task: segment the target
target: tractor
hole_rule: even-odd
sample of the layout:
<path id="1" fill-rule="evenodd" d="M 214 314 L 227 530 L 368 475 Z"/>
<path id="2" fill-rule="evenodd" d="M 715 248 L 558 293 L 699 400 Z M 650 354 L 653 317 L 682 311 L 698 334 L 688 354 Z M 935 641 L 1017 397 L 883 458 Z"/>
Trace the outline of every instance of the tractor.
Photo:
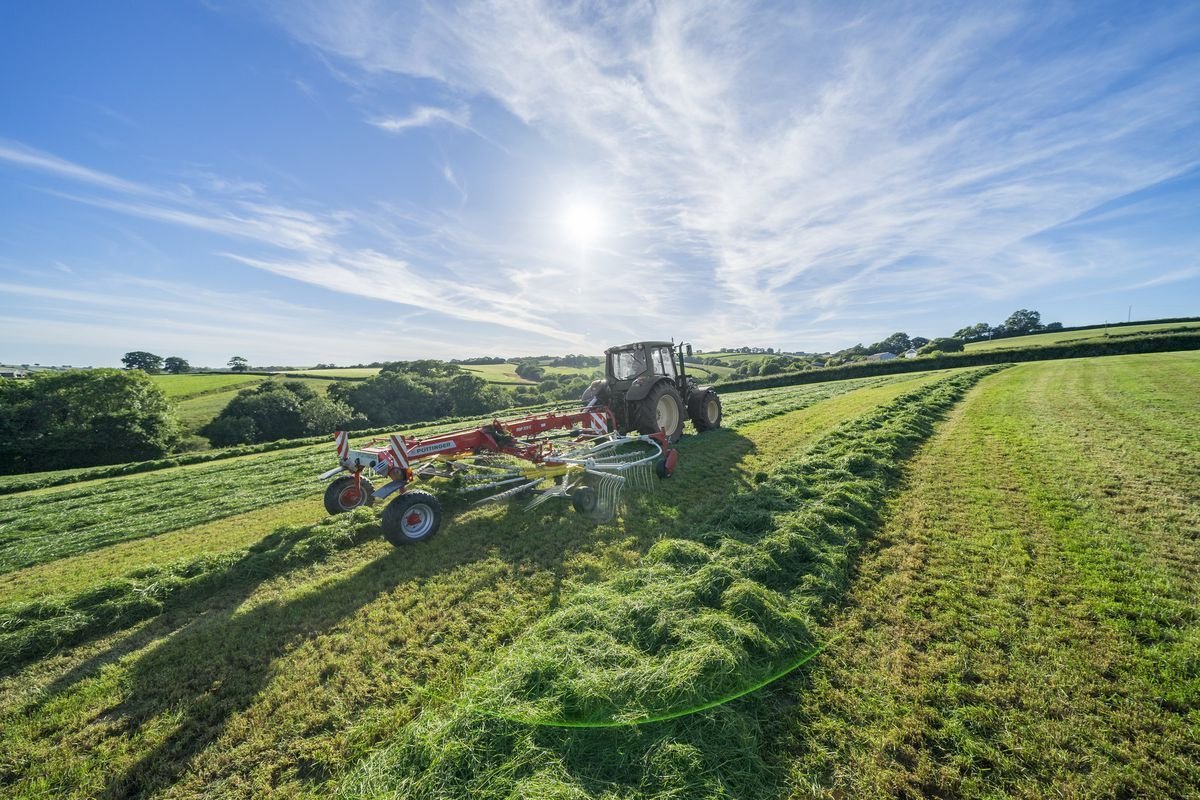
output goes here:
<path id="1" fill-rule="evenodd" d="M 569 499 L 575 510 L 602 521 L 616 513 L 624 486 L 649 487 L 655 475 L 666 480 L 674 473 L 678 456 L 672 444 L 680 438 L 686 414 L 701 433 L 721 426 L 722 402 L 710 386 L 700 386 L 684 372 L 684 347 L 690 356 L 692 346 L 665 342 L 640 342 L 606 350 L 606 379 L 594 381 L 583 396 L 584 409 L 544 412 L 419 438 L 395 434 L 352 447 L 348 430 L 334 433 L 339 464 L 319 477 L 332 480 L 323 498 L 330 514 L 344 513 L 396 495 L 383 511 L 380 522 L 385 538 L 396 545 L 425 541 L 441 527 L 442 505 L 433 493 L 411 488 L 417 482 L 445 478 L 459 494 L 477 497 L 475 505 L 531 495 L 530 508 L 556 497 Z M 386 477 L 389 482 L 376 490 L 370 477 Z"/>
<path id="2" fill-rule="evenodd" d="M 637 431 L 646 434 L 663 432 L 670 443 L 676 442 L 682 434 L 685 417 L 690 418 L 698 433 L 720 427 L 722 416 L 721 400 L 711 386 L 702 386 L 686 374 L 684 356 L 693 354 L 691 345 L 649 340 L 606 349 L 606 378 L 593 381 L 582 397 L 584 407 L 605 406 L 611 411 L 621 432 Z"/>

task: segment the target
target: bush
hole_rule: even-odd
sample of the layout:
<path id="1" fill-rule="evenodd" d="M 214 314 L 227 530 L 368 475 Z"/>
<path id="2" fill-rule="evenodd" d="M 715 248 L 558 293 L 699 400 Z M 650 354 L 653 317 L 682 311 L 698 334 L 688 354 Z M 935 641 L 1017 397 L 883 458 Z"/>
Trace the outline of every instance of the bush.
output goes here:
<path id="1" fill-rule="evenodd" d="M 919 349 L 918 353 L 922 355 L 937 353 L 963 352 L 964 348 L 964 343 L 961 339 L 944 337 L 934 339 Z"/>
<path id="2" fill-rule="evenodd" d="M 160 457 L 173 449 L 180 441 L 178 426 L 163 392 L 144 372 L 109 369 L 38 373 L 26 380 L 0 380 L 0 473 L 14 473 L 100 465 Z"/>
<path id="3" fill-rule="evenodd" d="M 322 396 L 306 384 L 298 381 L 268 381 L 238 393 L 213 421 L 200 431 L 216 446 L 272 441 L 331 432 L 336 429 L 353 429 L 365 426 L 365 417 L 356 414 L 345 403 Z"/>

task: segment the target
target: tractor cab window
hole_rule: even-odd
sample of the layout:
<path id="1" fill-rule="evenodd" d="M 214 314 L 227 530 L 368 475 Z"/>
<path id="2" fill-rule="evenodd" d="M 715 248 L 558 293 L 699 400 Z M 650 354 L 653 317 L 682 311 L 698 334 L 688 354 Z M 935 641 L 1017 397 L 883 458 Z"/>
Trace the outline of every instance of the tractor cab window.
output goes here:
<path id="1" fill-rule="evenodd" d="M 652 352 L 653 365 L 655 374 L 672 378 L 675 378 L 675 371 L 674 362 L 671 355 L 671 349 L 667 347 L 655 348 Z"/>
<path id="2" fill-rule="evenodd" d="M 618 351 L 610 355 L 613 376 L 617 380 L 627 380 L 634 379 L 642 375 L 646 370 L 644 351 L 640 348 L 637 349 Z"/>

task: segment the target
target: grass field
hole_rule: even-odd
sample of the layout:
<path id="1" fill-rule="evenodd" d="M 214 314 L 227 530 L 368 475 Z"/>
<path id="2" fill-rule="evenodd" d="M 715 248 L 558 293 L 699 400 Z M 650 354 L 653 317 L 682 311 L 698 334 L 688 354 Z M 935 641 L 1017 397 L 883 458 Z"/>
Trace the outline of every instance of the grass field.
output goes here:
<path id="1" fill-rule="evenodd" d="M 1030 363 L 1003 370 L 963 370 L 805 385 L 726 396 L 726 429 L 680 442 L 680 472 L 653 492 L 631 495 L 626 513 L 600 527 L 552 503 L 524 513 L 519 504 L 466 510 L 427 545 L 396 550 L 379 539 L 375 509 L 324 522 L 314 475 L 332 460 L 325 448 L 304 448 L 0 498 L 0 729 L 0 786 L 16 797 L 232 796 L 572 797 L 1185 796 L 1200 784 L 1200 645 L 1195 584 L 1200 562 L 1200 358 L 1195 353 Z M 721 699 L 792 666 L 822 642 L 828 645 L 806 664 L 746 696 L 673 720 L 634 726 L 624 723 Z M 619 724 L 591 730 L 545 726 L 555 720 Z"/>
<path id="2" fill-rule="evenodd" d="M 230 390 L 235 387 L 244 388 L 264 380 L 264 376 L 194 373 L 190 374 L 170 375 L 160 374 L 151 376 L 151 380 L 159 386 L 170 400 L 177 401 L 208 393 Z"/>
<path id="3" fill-rule="evenodd" d="M 347 379 L 363 379 L 372 377 L 380 372 L 380 368 L 364 368 L 336 368 L 301 370 L 289 371 L 280 375 L 299 375 L 319 377 Z"/>
<path id="4" fill-rule="evenodd" d="M 1200 328 L 1200 322 L 1176 322 L 1112 327 L 1101 326 L 1076 330 L 1045 333 L 968 343 L 964 348 L 969 352 L 1027 348 L 1114 336 L 1118 337 L 1189 330 Z"/>
<path id="5" fill-rule="evenodd" d="M 501 364 L 461 365 L 462 369 L 477 375 L 490 383 L 518 385 L 532 385 L 537 383 L 517 375 L 515 371 L 516 365 L 509 363 Z"/>
<path id="6" fill-rule="evenodd" d="M 239 392 L 268 380 L 283 380 L 302 383 L 308 385 L 319 393 L 325 393 L 336 381 L 320 378 L 291 378 L 287 377 L 267 378 L 253 376 L 241 383 L 235 384 L 223 391 L 220 384 L 202 394 L 179 397 L 174 402 L 176 417 L 185 433 L 194 435 L 209 422 L 213 420 Z M 240 376 L 198 376 L 196 377 L 239 377 Z"/>

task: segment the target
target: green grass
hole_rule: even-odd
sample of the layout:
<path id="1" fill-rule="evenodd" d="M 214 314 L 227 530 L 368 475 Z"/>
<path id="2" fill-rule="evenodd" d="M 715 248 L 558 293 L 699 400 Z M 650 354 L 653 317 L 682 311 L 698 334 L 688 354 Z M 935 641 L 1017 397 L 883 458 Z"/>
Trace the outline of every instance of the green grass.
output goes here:
<path id="1" fill-rule="evenodd" d="M 894 502 L 892 518 L 864 560 L 845 611 L 825 635 L 842 635 L 806 685 L 796 687 L 794 790 L 797 796 L 1110 797 L 1192 797 L 1200 783 L 1200 596 L 1196 581 L 1200 568 L 1200 358 L 1195 354 L 1164 354 L 1023 365 L 990 378 L 975 391 L 915 462 L 906 491 Z"/>
<path id="2" fill-rule="evenodd" d="M 244 574 L 211 595 L 164 607 L 160 615 L 122 630 L 38 661 L 0 683 L 1 776 L 18 796 L 41 791 L 59 796 L 112 796 L 176 782 L 176 794 L 260 795 L 270 788 L 284 795 L 326 796 L 355 761 L 417 714 L 428 699 L 412 685 L 452 683 L 483 654 L 499 648 L 578 588 L 631 567 L 660 538 L 702 524 L 725 499 L 714 487 L 751 486 L 758 466 L 751 460 L 764 447 L 804 449 L 828 428 L 802 424 L 809 414 L 840 423 L 836 408 L 859 393 L 850 391 L 763 421 L 682 441 L 680 472 L 656 492 L 631 497 L 633 508 L 621 520 L 597 528 L 578 515 L 550 505 L 526 514 L 519 506 L 487 507 L 464 513 L 428 545 L 398 551 L 371 535 L 361 544 L 266 576 Z M 127 566 L 98 574 L 96 582 L 117 580 L 146 565 L 193 561 L 205 555 L 200 542 L 207 537 L 213 554 L 241 550 L 271 530 L 260 511 L 237 518 L 98 550 L 55 574 L 52 563 L 33 568 L 26 580 L 11 583 L 13 594 L 28 601 L 46 583 L 73 574 L 69 592 L 76 601 L 94 585 L 81 576 L 111 559 Z M 846 416 L 857 415 L 864 408 L 857 400 L 847 405 Z M 179 550 L 169 551 L 176 539 L 187 540 Z"/>
<path id="3" fill-rule="evenodd" d="M 876 521 L 875 507 L 899 480 L 897 465 L 931 431 L 933 422 L 987 370 L 960 373 L 911 390 L 889 404 L 829 432 L 809 452 L 786 459 L 751 487 L 722 499 L 704 521 L 659 540 L 636 567 L 578 589 L 556 610 L 465 682 L 457 701 L 432 709 L 359 768 L 343 786 L 343 796 L 482 797 L 599 795 L 603 786 L 624 793 L 743 796 L 766 788 L 774 773 L 761 753 L 726 754 L 730 738 L 708 736 L 712 721 L 731 712 L 708 711 L 657 724 L 639 737 L 625 727 L 623 750 L 608 749 L 603 733 L 556 727 L 621 724 L 686 712 L 758 684 L 814 651 L 813 624 L 844 587 L 853 552 Z M 735 739 L 750 731 L 730 731 Z"/>
<path id="4" fill-rule="evenodd" d="M 484 379 L 489 383 L 498 384 L 535 385 L 536 381 L 530 381 L 516 374 L 515 370 L 516 364 L 505 363 L 501 364 L 461 365 L 463 369 Z"/>
<path id="5" fill-rule="evenodd" d="M 1108 336 L 1121 337 L 1143 334 L 1163 333 L 1200 328 L 1200 322 L 1175 322 L 1113 327 L 1100 326 L 1078 330 L 1053 332 L 968 343 L 965 348 L 968 352 L 1027 348 L 1101 338 Z"/>
<path id="6" fill-rule="evenodd" d="M 985 378 L 953 405 L 970 380 L 955 371 L 726 395 L 727 429 L 682 440 L 680 471 L 652 493 L 629 495 L 629 509 L 613 523 L 598 526 L 554 503 L 526 513 L 519 503 L 463 511 L 429 544 L 397 550 L 378 539 L 372 511 L 320 525 L 319 482 L 308 493 L 0 574 L 0 652 L 11 659 L 0 682 L 0 784 L 10 796 L 321 797 L 392 791 L 404 796 L 762 798 L 888 796 L 1188 796 L 1200 782 L 1200 644 L 1196 580 L 1200 565 L 1200 356 L 1173 353 L 1024 364 Z M 569 730 L 531 725 L 504 717 L 633 718 L 689 703 L 771 670 L 815 640 L 831 644 L 804 668 L 740 699 L 672 722 L 604 730 Z M 1 498 L 52 498 L 94 488 L 98 510 L 119 519 L 125 484 L 175 476 L 176 490 L 212 463 Z M 124 507 L 127 527 L 142 529 L 162 506 Z M 269 453 L 230 459 L 223 466 L 264 465 Z M 199 496 L 178 505 L 190 513 L 212 503 Z"/>
<path id="7" fill-rule="evenodd" d="M 312 445 L 301 448 L 243 456 L 231 459 L 0 497 L 0 574 L 75 555 L 120 542 L 170 532 L 300 498 L 317 496 L 325 487 L 314 476 L 335 464 L 332 445 Z M 739 408 L 750 406 L 751 418 L 760 418 L 802 407 L 866 384 L 840 381 L 832 384 L 789 387 L 762 395 L 768 398 L 785 398 L 767 407 L 750 394 L 732 395 L 728 402 L 731 426 L 738 423 Z M 433 432 L 459 427 L 464 423 L 432 425 L 410 433 Z"/>
<path id="8" fill-rule="evenodd" d="M 237 387 L 244 388 L 264 380 L 263 376 L 249 375 L 192 373 L 193 374 L 168 375 L 164 374 L 152 375 L 151 379 L 161 388 L 170 400 L 177 401 L 216 391 Z"/>
<path id="9" fill-rule="evenodd" d="M 347 379 L 362 379 L 371 377 L 380 373 L 380 368 L 330 368 L 326 369 L 314 369 L 289 371 L 285 373 L 278 373 L 282 376 L 290 376 L 294 375 L 328 377 Z"/>
<path id="10" fill-rule="evenodd" d="M 229 402 L 241 391 L 268 380 L 283 380 L 301 383 L 309 386 L 319 393 L 325 393 L 336 381 L 319 378 L 296 378 L 286 377 L 272 378 L 232 376 L 197 376 L 195 377 L 232 378 L 241 378 L 242 382 L 225 391 L 218 385 L 204 394 L 185 395 L 175 401 L 175 413 L 183 430 L 189 434 L 198 434 L 199 430 L 216 418 Z M 187 378 L 192 376 L 167 376 Z"/>

